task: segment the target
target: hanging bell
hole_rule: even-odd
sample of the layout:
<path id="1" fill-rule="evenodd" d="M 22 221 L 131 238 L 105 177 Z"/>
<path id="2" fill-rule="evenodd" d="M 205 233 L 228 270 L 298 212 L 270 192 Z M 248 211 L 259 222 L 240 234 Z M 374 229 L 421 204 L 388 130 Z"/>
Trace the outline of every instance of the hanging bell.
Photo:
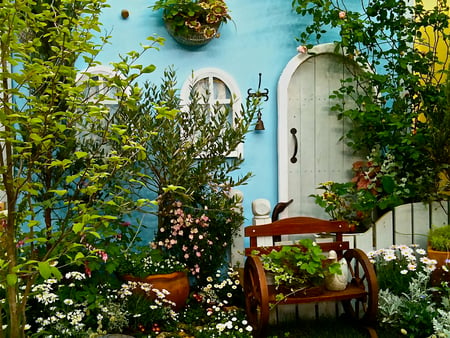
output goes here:
<path id="1" fill-rule="evenodd" d="M 258 119 L 255 126 L 255 130 L 265 130 L 264 124 L 262 120 L 260 119 Z"/>
<path id="2" fill-rule="evenodd" d="M 255 126 L 255 130 L 265 130 L 264 124 L 262 120 L 262 114 L 260 109 L 257 114 L 257 121 Z"/>

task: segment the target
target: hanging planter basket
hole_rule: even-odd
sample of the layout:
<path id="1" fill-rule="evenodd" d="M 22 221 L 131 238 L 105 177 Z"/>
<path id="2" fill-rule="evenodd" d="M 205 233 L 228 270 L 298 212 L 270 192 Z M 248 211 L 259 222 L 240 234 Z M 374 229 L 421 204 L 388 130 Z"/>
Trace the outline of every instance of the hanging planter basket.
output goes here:
<path id="1" fill-rule="evenodd" d="M 209 43 L 213 39 L 218 37 L 218 31 L 221 24 L 221 21 L 214 24 L 203 24 L 203 25 L 215 30 L 217 33 L 210 37 L 206 37 L 202 32 L 198 32 L 194 29 L 188 28 L 181 30 L 180 29 L 176 30 L 177 27 L 173 21 L 164 19 L 165 26 L 168 32 L 175 41 L 184 46 L 193 47 L 198 47 L 203 46 Z"/>

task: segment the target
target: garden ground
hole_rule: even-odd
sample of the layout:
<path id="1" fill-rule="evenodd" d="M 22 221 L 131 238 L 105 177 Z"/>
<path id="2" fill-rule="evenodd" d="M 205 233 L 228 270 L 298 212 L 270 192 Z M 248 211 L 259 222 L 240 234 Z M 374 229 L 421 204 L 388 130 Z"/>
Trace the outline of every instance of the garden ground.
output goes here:
<path id="1" fill-rule="evenodd" d="M 341 338 L 360 338 L 371 337 L 365 328 L 359 327 L 353 323 L 343 320 L 327 318 L 323 318 L 318 320 L 299 321 L 286 323 L 270 326 L 268 329 L 268 338 L 299 337 Z M 377 328 L 377 333 L 379 338 L 393 338 L 399 336 L 392 332 Z"/>

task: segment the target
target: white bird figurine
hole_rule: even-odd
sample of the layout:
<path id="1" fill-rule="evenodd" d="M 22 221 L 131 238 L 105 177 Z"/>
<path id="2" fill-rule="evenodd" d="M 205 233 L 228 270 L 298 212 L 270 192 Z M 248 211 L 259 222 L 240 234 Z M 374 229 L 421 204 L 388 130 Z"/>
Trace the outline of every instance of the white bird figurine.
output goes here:
<path id="1" fill-rule="evenodd" d="M 328 290 L 335 291 L 340 291 L 345 289 L 347 285 L 348 281 L 348 269 L 347 262 L 343 257 L 339 262 L 341 266 L 342 274 L 330 274 L 325 277 L 325 286 Z M 338 262 L 337 258 L 337 254 L 334 250 L 330 250 L 328 254 L 328 259 L 329 263 L 333 263 Z"/>

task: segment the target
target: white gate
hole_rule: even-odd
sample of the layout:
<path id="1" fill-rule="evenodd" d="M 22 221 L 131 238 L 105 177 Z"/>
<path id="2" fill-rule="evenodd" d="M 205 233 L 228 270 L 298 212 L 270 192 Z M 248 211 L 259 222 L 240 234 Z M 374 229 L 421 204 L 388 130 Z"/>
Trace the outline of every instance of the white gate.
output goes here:
<path id="1" fill-rule="evenodd" d="M 293 203 L 287 208 L 282 217 L 303 215 L 307 216 L 326 217 L 322 209 L 317 206 L 309 195 L 314 194 L 319 183 L 327 181 L 348 182 L 351 178 L 351 171 L 352 163 L 356 160 L 349 149 L 341 139 L 348 129 L 343 120 L 338 120 L 335 113 L 330 109 L 337 101 L 330 100 L 330 95 L 341 86 L 341 80 L 349 77 L 351 72 L 356 69 L 354 64 L 349 64 L 348 58 L 334 52 L 335 44 L 324 44 L 316 46 L 306 54 L 299 54 L 290 60 L 279 79 L 278 90 L 278 171 L 279 201 L 287 201 L 293 199 Z"/>

